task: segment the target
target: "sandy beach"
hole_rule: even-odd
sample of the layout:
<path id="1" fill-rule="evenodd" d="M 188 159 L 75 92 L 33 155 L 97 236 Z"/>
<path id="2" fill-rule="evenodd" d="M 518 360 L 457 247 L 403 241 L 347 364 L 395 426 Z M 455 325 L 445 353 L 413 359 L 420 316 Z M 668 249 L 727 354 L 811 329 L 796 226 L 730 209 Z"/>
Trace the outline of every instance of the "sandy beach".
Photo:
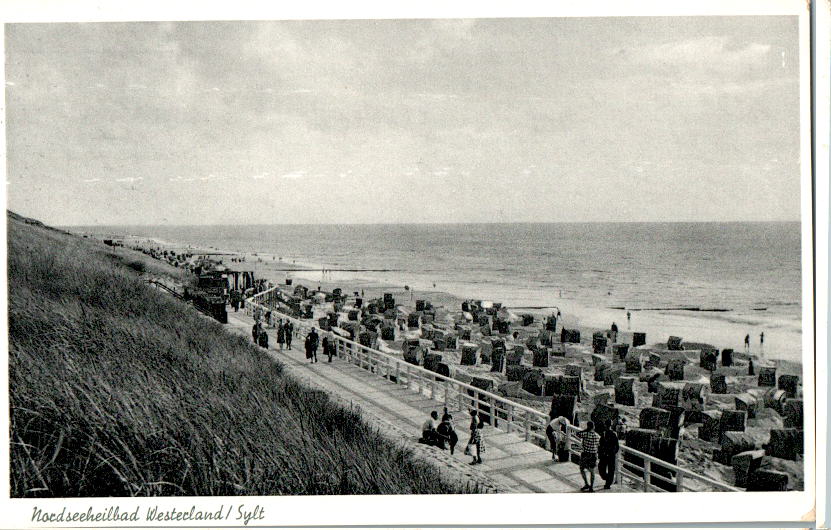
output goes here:
<path id="1" fill-rule="evenodd" d="M 585 383 L 577 414 L 586 420 L 596 405 L 607 401 L 614 388 L 592 378 L 595 367 L 592 353 L 592 335 L 596 332 L 605 332 L 614 321 L 620 329 L 619 342 L 632 342 L 632 332 L 646 332 L 647 344 L 638 348 L 642 353 L 665 352 L 667 336 L 681 336 L 689 344 L 706 344 L 722 349 L 728 346 L 718 340 L 730 326 L 719 329 L 715 320 L 713 333 L 702 333 L 700 320 L 685 325 L 684 315 L 668 315 L 633 312 L 631 324 L 627 325 L 625 312 L 619 310 L 582 308 L 575 315 L 567 304 L 563 304 L 558 328 L 580 329 L 581 343 L 559 345 L 564 354 L 552 357 L 549 367 L 542 370 L 547 375 L 564 375 L 567 365 L 578 366 Z M 464 298 L 440 289 L 390 284 L 357 277 L 369 271 L 334 271 L 313 263 L 303 263 L 264 253 L 239 253 L 229 249 L 174 246 L 198 255 L 200 250 L 234 270 L 249 270 L 290 294 L 298 284 L 330 292 L 338 287 L 351 297 L 356 293 L 366 301 L 383 298 L 389 292 L 406 312 L 415 311 L 416 300 L 428 300 L 436 309 L 436 322 L 451 328 L 459 319 Z M 759 375 L 747 376 L 746 360 L 753 359 L 757 372 L 763 366 L 775 367 L 777 376 L 788 374 L 803 378 L 802 363 L 794 360 L 764 357 L 753 351 L 746 355 L 738 346 L 736 352 L 737 366 L 723 371 L 727 376 L 728 393 L 722 394 L 709 393 L 707 408 L 714 411 L 732 410 L 736 397 L 754 389 Z M 732 468 L 713 461 L 713 453 L 719 449 L 719 444 L 701 439 L 698 432 L 700 424 L 687 424 L 680 433 L 678 463 L 708 477 L 731 484 L 734 478 Z M 440 352 L 443 361 L 452 367 L 454 377 L 468 381 L 475 377 L 486 377 L 494 380 L 499 391 L 513 400 L 548 413 L 550 397 L 532 395 L 521 388 L 522 383 L 509 383 L 505 373 L 492 373 L 488 364 L 462 366 L 460 347 Z M 534 315 L 534 323 L 527 327 L 514 324 L 518 337 L 505 336 L 507 350 L 511 351 L 539 330 L 546 317 L 558 309 L 537 307 L 513 308 L 506 306 L 514 317 L 524 314 Z M 764 409 L 759 415 L 746 420 L 745 433 L 759 446 L 767 443 L 770 430 L 784 427 L 782 417 L 770 409 Z M 636 402 L 632 405 L 615 404 L 630 426 L 638 426 L 641 410 L 653 405 L 654 394 L 647 391 L 644 381 L 636 384 Z M 686 353 L 687 364 L 684 381 L 709 385 L 711 372 L 698 366 L 698 349 Z M 792 479 L 791 487 L 802 488 L 802 462 L 775 459 L 775 469 L 787 473 Z M 404 339 L 421 335 L 410 330 L 405 333 L 396 332 L 396 341 L 379 341 L 377 348 L 400 356 Z M 315 319 L 324 316 L 333 309 L 331 303 L 314 306 Z M 475 332 L 473 343 L 489 343 L 489 339 Z M 530 366 L 531 351 L 524 354 Z M 286 278 L 292 278 L 292 286 L 286 286 Z"/>

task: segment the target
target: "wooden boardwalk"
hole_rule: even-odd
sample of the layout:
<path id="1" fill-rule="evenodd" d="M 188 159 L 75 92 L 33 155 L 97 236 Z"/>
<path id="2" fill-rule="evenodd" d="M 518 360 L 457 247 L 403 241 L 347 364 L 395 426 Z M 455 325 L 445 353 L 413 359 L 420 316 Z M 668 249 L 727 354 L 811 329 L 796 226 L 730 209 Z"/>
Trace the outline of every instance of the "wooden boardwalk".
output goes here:
<path id="1" fill-rule="evenodd" d="M 340 401 L 357 405 L 365 415 L 398 428 L 407 444 L 434 459 L 437 465 L 448 465 L 467 474 L 473 480 L 484 475 L 501 492 L 532 493 L 580 492 L 583 482 L 577 465 L 570 462 L 560 463 L 553 461 L 551 452 L 525 440 L 518 435 L 488 426 L 483 431 L 486 444 L 483 464 L 469 465 L 471 458 L 462 454 L 469 436 L 468 425 L 470 416 L 464 411 L 450 409 L 460 441 L 454 456 L 437 448 L 418 444 L 421 426 L 433 410 L 441 414 L 444 405 L 419 392 L 389 381 L 342 359 L 334 358 L 331 364 L 321 355 L 318 363 L 310 363 L 301 349 L 303 344 L 294 343 L 292 350 L 277 351 L 274 331 L 269 329 L 269 355 L 283 363 L 293 375 L 328 392 Z M 229 313 L 229 327 L 249 336 L 254 321 L 240 311 L 239 313 Z M 594 492 L 601 493 L 632 491 L 627 488 L 614 484 L 610 490 L 602 489 L 603 481 L 596 475 Z"/>

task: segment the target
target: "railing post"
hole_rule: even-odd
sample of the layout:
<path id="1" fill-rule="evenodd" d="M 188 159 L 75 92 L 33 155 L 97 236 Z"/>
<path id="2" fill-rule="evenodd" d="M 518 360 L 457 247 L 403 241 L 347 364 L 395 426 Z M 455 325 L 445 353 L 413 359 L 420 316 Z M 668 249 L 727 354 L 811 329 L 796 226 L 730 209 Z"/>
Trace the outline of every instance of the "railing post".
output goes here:
<path id="1" fill-rule="evenodd" d="M 514 408 L 512 404 L 508 404 L 506 408 L 506 431 L 510 434 L 513 430 L 513 419 L 514 413 L 513 415 Z"/>
<path id="2" fill-rule="evenodd" d="M 643 488 L 645 492 L 649 492 L 649 487 L 651 472 L 651 462 L 648 460 L 644 460 L 644 486 Z"/>
<path id="3" fill-rule="evenodd" d="M 622 468 L 622 464 L 621 460 L 623 459 L 623 455 L 624 451 L 620 451 L 617 456 L 615 460 L 615 471 L 616 481 L 617 485 L 623 485 Z"/>
<path id="4" fill-rule="evenodd" d="M 525 411 L 524 415 L 525 417 L 524 423 L 525 433 L 525 441 L 529 441 L 530 439 L 530 419 L 528 411 Z"/>
<path id="5" fill-rule="evenodd" d="M 400 362 L 396 361 L 395 372 L 396 382 L 397 384 L 401 384 L 400 375 Z"/>
<path id="6" fill-rule="evenodd" d="M 430 385 L 430 397 L 431 399 L 435 399 L 435 380 L 431 380 Z"/>
<path id="7" fill-rule="evenodd" d="M 444 381 L 444 407 L 449 409 L 450 381 L 446 378 Z"/>
<path id="8" fill-rule="evenodd" d="M 679 467 L 679 469 L 676 473 L 676 492 L 680 492 L 682 491 L 684 475 L 685 473 L 683 469 Z"/>
<path id="9" fill-rule="evenodd" d="M 466 389 L 460 389 L 457 398 L 458 396 L 458 407 L 460 411 L 466 412 L 466 410 L 464 404 L 464 399 L 463 394 L 467 393 L 466 392 Z"/>

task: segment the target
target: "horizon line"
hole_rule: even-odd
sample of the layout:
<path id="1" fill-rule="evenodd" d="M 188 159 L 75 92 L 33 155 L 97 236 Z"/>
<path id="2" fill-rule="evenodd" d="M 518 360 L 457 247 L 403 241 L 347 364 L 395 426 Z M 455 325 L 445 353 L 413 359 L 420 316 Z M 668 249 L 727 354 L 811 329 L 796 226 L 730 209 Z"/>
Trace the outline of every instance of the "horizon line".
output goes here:
<path id="1" fill-rule="evenodd" d="M 392 225 L 403 226 L 435 226 L 458 225 L 521 225 L 562 224 L 729 224 L 802 223 L 801 219 L 795 220 L 709 220 L 637 221 L 508 221 L 454 222 L 353 222 L 339 223 L 333 222 L 311 223 L 214 223 L 192 224 L 154 224 L 144 223 L 132 224 L 128 223 L 120 224 L 56 224 L 55 227 L 63 228 L 94 227 L 118 227 L 122 226 L 137 227 L 205 227 L 228 226 L 388 226 Z"/>

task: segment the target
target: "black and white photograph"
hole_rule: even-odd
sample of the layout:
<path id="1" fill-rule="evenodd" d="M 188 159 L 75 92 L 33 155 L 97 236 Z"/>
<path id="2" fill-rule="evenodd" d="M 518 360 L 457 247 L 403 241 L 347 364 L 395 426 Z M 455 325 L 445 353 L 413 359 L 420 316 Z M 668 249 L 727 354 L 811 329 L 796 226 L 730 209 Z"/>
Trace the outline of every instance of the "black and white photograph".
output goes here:
<path id="1" fill-rule="evenodd" d="M 522 513 L 484 515 L 503 502 L 517 502 L 532 522 L 643 522 L 717 520 L 703 499 L 718 499 L 719 510 L 757 504 L 760 519 L 813 496 L 815 485 L 815 360 L 814 299 L 807 12 L 799 2 L 782 2 L 786 9 L 758 14 L 655 14 L 496 16 L 300 16 L 264 19 L 5 22 L 4 34 L 8 360 L 8 499 L 21 525 L 47 526 L 263 526 L 293 523 L 334 524 L 378 521 L 330 512 L 390 501 L 410 513 L 389 522 L 423 524 L 421 511 L 468 512 L 471 524 L 507 523 Z M 546 504 L 579 512 L 570 519 L 545 519 Z M 658 520 L 645 507 L 687 505 Z"/>

